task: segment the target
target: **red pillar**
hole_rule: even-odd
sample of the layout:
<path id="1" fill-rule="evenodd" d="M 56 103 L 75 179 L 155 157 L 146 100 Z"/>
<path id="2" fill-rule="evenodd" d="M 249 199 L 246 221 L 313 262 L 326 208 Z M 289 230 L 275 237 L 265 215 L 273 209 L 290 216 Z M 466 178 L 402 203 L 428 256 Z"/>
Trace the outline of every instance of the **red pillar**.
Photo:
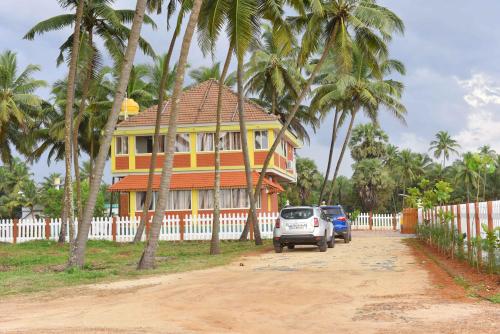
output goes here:
<path id="1" fill-rule="evenodd" d="M 467 227 L 466 225 L 467 233 L 467 252 L 470 253 L 471 245 L 471 231 L 470 212 L 470 204 L 471 203 L 467 202 L 466 207 L 466 221 Z"/>
<path id="2" fill-rule="evenodd" d="M 481 242 L 481 228 L 479 212 L 479 207 L 478 202 L 474 202 L 475 208 L 475 221 L 476 239 L 478 240 L 477 253 L 477 257 L 478 265 L 481 266 L 482 260 L 482 252 L 480 244 Z"/>
<path id="3" fill-rule="evenodd" d="M 112 227 L 111 225 L 112 239 L 114 241 L 116 241 L 117 233 L 117 227 L 116 216 L 113 216 L 112 219 Z"/>
<path id="4" fill-rule="evenodd" d="M 373 214 L 371 210 L 369 213 L 369 230 L 372 230 L 373 226 Z"/>
<path id="5" fill-rule="evenodd" d="M 488 226 L 488 230 L 489 232 L 493 231 L 493 206 L 491 201 L 488 201 L 487 204 L 487 208 Z"/>
<path id="6" fill-rule="evenodd" d="M 185 226 L 185 221 L 186 220 L 182 219 L 180 221 L 180 240 L 182 241 L 184 240 Z"/>
<path id="7" fill-rule="evenodd" d="M 456 205 L 456 209 L 457 225 L 458 232 L 461 238 L 462 233 L 461 224 L 461 205 Z"/>
<path id="8" fill-rule="evenodd" d="M 17 241 L 19 231 L 18 228 L 18 219 L 13 219 L 13 243 L 15 244 Z"/>

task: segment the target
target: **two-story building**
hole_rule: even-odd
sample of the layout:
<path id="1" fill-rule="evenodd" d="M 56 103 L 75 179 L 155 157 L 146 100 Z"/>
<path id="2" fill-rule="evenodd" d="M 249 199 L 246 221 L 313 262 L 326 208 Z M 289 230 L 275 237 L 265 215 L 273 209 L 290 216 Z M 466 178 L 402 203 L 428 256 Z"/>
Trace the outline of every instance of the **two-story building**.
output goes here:
<path id="1" fill-rule="evenodd" d="M 221 212 L 246 212 L 249 206 L 249 202 L 245 192 L 246 183 L 244 163 L 241 144 L 241 135 L 247 135 L 254 187 L 256 185 L 263 162 L 282 124 L 279 119 L 251 101 L 246 100 L 244 107 L 247 133 L 240 132 L 237 104 L 237 94 L 227 87 L 220 87 L 216 80 L 209 80 L 184 91 L 180 97 L 173 171 L 167 213 L 180 215 L 210 213 L 213 209 L 215 125 L 218 91 L 222 88 L 221 159 Z M 113 136 L 111 154 L 111 164 L 113 183 L 108 190 L 119 193 L 119 211 L 121 216 L 137 216 L 143 213 L 148 175 L 153 145 L 153 138 L 157 106 L 138 113 L 138 107 L 133 101 L 125 100 L 126 118 L 118 124 Z M 261 212 L 278 211 L 278 195 L 283 189 L 280 184 L 296 182 L 295 151 L 301 144 L 293 133 L 287 132 L 277 151 L 273 155 L 257 205 Z M 159 189 L 160 175 L 164 160 L 166 134 L 170 115 L 170 102 L 167 102 L 162 112 L 160 148 L 153 185 L 154 192 Z M 149 210 L 152 214 L 156 204 L 154 199 Z"/>

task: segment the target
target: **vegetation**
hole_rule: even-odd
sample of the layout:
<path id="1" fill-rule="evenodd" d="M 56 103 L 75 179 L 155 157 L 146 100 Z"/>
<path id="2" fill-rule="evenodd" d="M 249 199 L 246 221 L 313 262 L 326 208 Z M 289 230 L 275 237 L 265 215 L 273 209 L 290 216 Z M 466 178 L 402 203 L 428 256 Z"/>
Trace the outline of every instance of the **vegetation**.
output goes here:
<path id="1" fill-rule="evenodd" d="M 270 245 L 266 244 L 258 249 L 250 243 L 228 242 L 221 242 L 221 255 L 216 257 L 208 255 L 209 243 L 205 242 L 185 242 L 181 243 L 165 242 L 160 242 L 157 251 L 157 265 L 155 270 L 143 271 L 137 271 L 135 259 L 139 257 L 144 247 L 143 243 L 134 244 L 130 243 L 115 243 L 107 241 L 89 241 L 86 265 L 81 269 L 65 269 L 68 251 L 68 245 L 60 245 L 52 241 L 35 241 L 12 245 L 2 245 L 0 252 L 0 296 L 21 293 L 33 292 L 83 284 L 114 281 L 122 279 L 161 273 L 169 273 L 200 269 L 226 264 L 246 253 L 267 249 Z"/>

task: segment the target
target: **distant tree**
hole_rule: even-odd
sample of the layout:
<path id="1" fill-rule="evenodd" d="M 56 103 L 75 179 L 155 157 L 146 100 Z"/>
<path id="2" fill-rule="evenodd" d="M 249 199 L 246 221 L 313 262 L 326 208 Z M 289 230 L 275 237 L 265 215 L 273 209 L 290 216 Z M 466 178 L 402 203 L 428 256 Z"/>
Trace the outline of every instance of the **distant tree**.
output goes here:
<path id="1" fill-rule="evenodd" d="M 358 162 L 354 165 L 354 173 L 352 179 L 362 203 L 363 209 L 368 211 L 372 211 L 376 209 L 380 203 L 381 195 L 385 193 L 390 193 L 394 184 L 394 183 L 383 163 L 380 159 L 365 159 Z"/>
<path id="2" fill-rule="evenodd" d="M 447 131 L 440 131 L 435 135 L 436 139 L 431 141 L 429 150 L 434 152 L 434 157 L 438 160 L 441 156 L 443 160 L 442 163 L 443 169 L 446 164 L 446 160 L 450 159 L 450 154 L 458 154 L 457 150 L 460 146 L 457 141 L 452 138 Z"/>
<path id="3" fill-rule="evenodd" d="M 353 129 L 351 138 L 349 143 L 349 147 L 351 151 L 351 155 L 354 160 L 359 161 L 365 159 L 384 158 L 387 152 L 388 136 L 379 126 L 372 123 L 365 124 L 360 124 Z"/>
<path id="4" fill-rule="evenodd" d="M 213 79 L 219 81 L 221 74 L 220 62 L 215 62 L 211 67 L 203 66 L 194 69 L 189 72 L 190 79 L 193 79 L 196 84 L 198 84 L 208 80 Z M 229 87 L 233 87 L 236 83 L 236 77 L 234 73 L 228 75 L 224 81 L 224 85 Z"/>

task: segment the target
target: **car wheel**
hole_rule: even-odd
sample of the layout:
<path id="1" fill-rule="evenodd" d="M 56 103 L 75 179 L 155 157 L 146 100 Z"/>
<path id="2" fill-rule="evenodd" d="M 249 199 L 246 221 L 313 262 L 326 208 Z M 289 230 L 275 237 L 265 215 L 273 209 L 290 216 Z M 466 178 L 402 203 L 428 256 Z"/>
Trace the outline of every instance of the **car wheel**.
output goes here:
<path id="1" fill-rule="evenodd" d="M 327 246 L 327 235 L 325 231 L 325 234 L 321 241 L 320 242 L 319 247 L 319 251 L 322 252 L 326 252 L 328 247 Z"/>
<path id="2" fill-rule="evenodd" d="M 276 245 L 274 246 L 275 252 L 276 253 L 282 253 L 283 251 L 283 246 L 281 245 Z"/>
<path id="3" fill-rule="evenodd" d="M 348 233 L 343 236 L 344 242 L 345 244 L 346 242 L 346 244 L 350 242 L 350 233 Z"/>
<path id="4" fill-rule="evenodd" d="M 290 249 L 290 250 L 295 248 L 295 245 L 288 245 L 287 248 Z"/>
<path id="5" fill-rule="evenodd" d="M 327 244 L 328 248 L 334 248 L 335 246 L 335 232 L 333 232 L 332 235 L 330 242 L 329 240 Z"/>
<path id="6" fill-rule="evenodd" d="M 349 234 L 349 241 L 352 241 L 352 235 L 350 231 Z"/>

